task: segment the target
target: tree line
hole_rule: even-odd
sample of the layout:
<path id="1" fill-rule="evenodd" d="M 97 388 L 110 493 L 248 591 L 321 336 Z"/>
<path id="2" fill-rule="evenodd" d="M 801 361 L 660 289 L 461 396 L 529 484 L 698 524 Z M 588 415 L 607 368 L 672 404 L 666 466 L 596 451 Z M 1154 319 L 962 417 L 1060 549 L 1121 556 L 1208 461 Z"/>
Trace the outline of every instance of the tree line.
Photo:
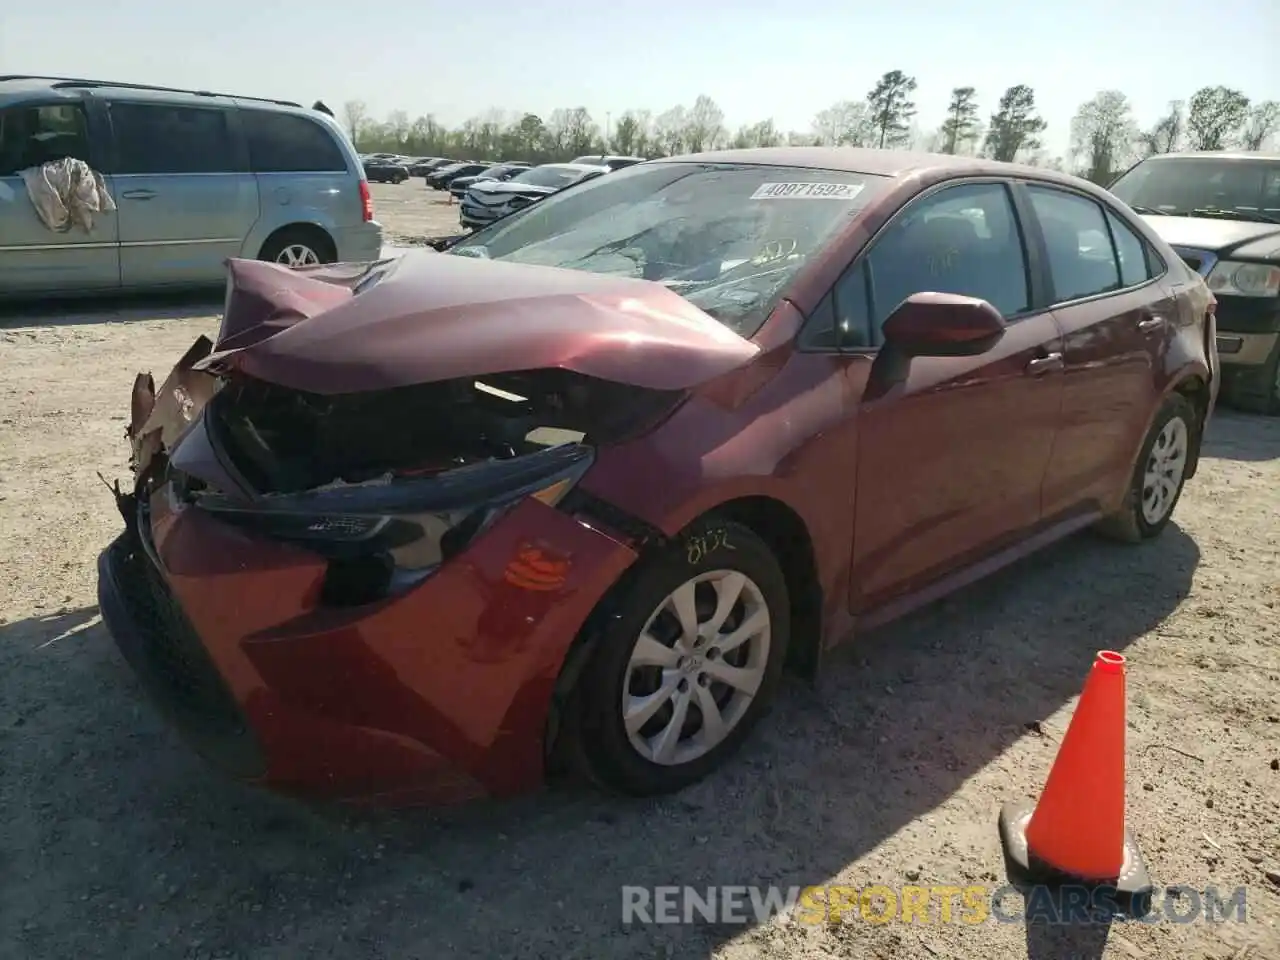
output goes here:
<path id="1" fill-rule="evenodd" d="M 1047 124 L 1038 112 L 1033 88 L 1022 83 L 1006 88 L 985 120 L 974 86 L 953 88 L 942 124 L 935 130 L 922 130 L 916 122 L 916 79 L 900 70 L 887 71 L 862 100 L 841 100 L 816 113 L 808 131 L 781 131 L 771 118 L 730 130 L 721 107 L 708 95 L 699 95 L 691 106 L 678 105 L 656 115 L 648 110 L 629 109 L 602 124 L 584 107 L 554 109 L 547 117 L 494 109 L 451 130 L 429 115 L 410 120 L 405 111 L 396 111 L 381 121 L 370 116 L 363 101 L 348 101 L 341 118 L 360 151 L 483 159 L 522 159 L 534 162 L 564 161 L 585 154 L 614 153 L 652 158 L 715 149 L 789 145 L 856 146 L 974 155 L 1064 169 L 1103 184 L 1140 157 L 1181 150 L 1262 149 L 1280 129 L 1280 103 L 1268 100 L 1253 102 L 1244 92 L 1223 86 L 1203 87 L 1186 100 L 1171 100 L 1166 113 L 1147 129 L 1138 124 L 1126 95 L 1116 90 L 1103 90 L 1079 107 L 1071 122 L 1067 156 L 1050 155 L 1042 146 Z"/>

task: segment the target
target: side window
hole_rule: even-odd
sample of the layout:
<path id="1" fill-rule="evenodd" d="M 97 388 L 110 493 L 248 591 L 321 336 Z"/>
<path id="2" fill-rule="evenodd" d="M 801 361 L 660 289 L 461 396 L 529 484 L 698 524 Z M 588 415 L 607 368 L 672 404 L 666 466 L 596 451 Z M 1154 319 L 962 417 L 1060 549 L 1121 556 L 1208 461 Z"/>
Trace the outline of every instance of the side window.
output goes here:
<path id="1" fill-rule="evenodd" d="M 869 271 L 868 262 L 865 258 L 859 261 L 840 278 L 834 287 L 832 300 L 835 313 L 836 334 L 840 349 L 854 349 L 870 347 L 874 345 L 870 320 L 870 289 L 867 280 Z"/>
<path id="2" fill-rule="evenodd" d="M 951 293 L 985 299 L 1008 318 L 1024 312 L 1029 308 L 1027 269 L 1021 233 L 1007 188 L 998 182 L 949 186 L 908 206 L 875 242 L 865 258 L 869 328 L 875 343 L 880 343 L 880 326 L 904 299 L 918 292 Z"/>
<path id="3" fill-rule="evenodd" d="M 1063 302 L 1093 295 L 1116 289 L 1120 286 L 1120 274 L 1115 254 L 1110 242 L 1102 208 L 1092 200 L 1056 189 L 1028 186 L 1031 202 L 1043 232 L 1056 301 Z"/>
<path id="4" fill-rule="evenodd" d="M 1111 211 L 1107 211 L 1106 217 L 1115 243 L 1115 250 L 1119 265 L 1121 285 L 1125 287 L 1133 286 L 1143 283 L 1152 278 L 1153 274 L 1149 267 L 1146 245 L 1133 230 Z"/>
<path id="5" fill-rule="evenodd" d="M 1267 167 L 1264 177 L 1262 205 L 1262 212 L 1270 216 L 1274 216 L 1280 212 L 1280 164 L 1272 164 Z"/>
<path id="6" fill-rule="evenodd" d="M 190 107 L 158 103 L 152 104 L 118 103 L 109 106 L 117 151 L 117 174 L 179 174 L 240 172 L 241 168 L 225 112 L 219 109 Z"/>
<path id="7" fill-rule="evenodd" d="M 21 106 L 0 110 L 0 176 L 11 176 L 23 170 L 68 157 L 90 162 L 86 117 L 80 104 Z"/>
<path id="8" fill-rule="evenodd" d="M 348 164 L 327 128 L 307 117 L 261 110 L 241 109 L 240 115 L 248 143 L 252 170 L 259 173 L 290 172 L 345 172 Z"/>

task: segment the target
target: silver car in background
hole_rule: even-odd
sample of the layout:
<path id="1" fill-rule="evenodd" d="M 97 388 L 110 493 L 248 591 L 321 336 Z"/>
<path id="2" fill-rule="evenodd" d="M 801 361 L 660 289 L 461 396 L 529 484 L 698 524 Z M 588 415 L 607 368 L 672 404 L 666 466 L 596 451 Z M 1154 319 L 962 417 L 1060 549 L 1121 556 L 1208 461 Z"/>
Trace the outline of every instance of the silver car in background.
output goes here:
<path id="1" fill-rule="evenodd" d="M 459 224 L 465 229 L 476 229 L 557 192 L 610 172 L 608 166 L 574 163 L 552 163 L 538 166 L 506 181 L 480 181 L 473 184 L 462 199 Z"/>
<path id="2" fill-rule="evenodd" d="M 0 76 L 0 297 L 74 294 L 223 284 L 226 258 L 264 259 L 295 266 L 342 261 L 368 261 L 380 257 L 382 237 L 362 165 L 344 132 L 330 116 L 295 103 L 105 81 L 27 76 Z M 52 232 L 37 215 L 19 171 L 68 157 L 82 160 L 101 175 L 117 209 L 95 215 L 91 231 Z"/>

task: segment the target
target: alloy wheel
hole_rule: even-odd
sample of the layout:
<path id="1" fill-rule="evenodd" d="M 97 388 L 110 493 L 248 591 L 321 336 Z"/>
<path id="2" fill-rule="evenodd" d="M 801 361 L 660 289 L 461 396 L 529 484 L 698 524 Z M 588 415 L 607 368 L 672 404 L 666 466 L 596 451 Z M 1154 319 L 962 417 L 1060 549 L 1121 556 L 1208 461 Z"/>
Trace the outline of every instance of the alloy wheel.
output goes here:
<path id="1" fill-rule="evenodd" d="M 744 718 L 765 677 L 771 638 L 771 618 L 761 587 L 743 573 L 724 569 L 697 574 L 670 593 L 651 613 L 632 650 L 625 674 L 621 707 L 628 740 L 640 756 L 659 765 L 680 765 L 696 760 L 718 746 Z"/>
<path id="2" fill-rule="evenodd" d="M 1148 524 L 1154 525 L 1160 523 L 1172 508 L 1183 480 L 1187 463 L 1189 431 L 1185 420 L 1179 416 L 1174 416 L 1161 429 L 1151 449 L 1144 472 L 1141 505 L 1143 517 Z"/>
<path id="3" fill-rule="evenodd" d="M 276 258 L 276 262 L 293 268 L 317 265 L 321 262 L 319 257 L 313 248 L 301 243 L 293 243 L 284 247 Z"/>

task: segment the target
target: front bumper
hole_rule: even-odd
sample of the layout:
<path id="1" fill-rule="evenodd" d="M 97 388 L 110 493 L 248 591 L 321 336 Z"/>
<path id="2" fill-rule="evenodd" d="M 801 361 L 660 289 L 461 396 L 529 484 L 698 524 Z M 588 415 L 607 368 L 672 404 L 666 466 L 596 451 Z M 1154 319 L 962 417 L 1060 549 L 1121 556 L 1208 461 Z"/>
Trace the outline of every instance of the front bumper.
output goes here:
<path id="1" fill-rule="evenodd" d="M 552 693 L 561 665 L 584 620 L 635 555 L 628 547 L 586 524 L 533 500 L 522 503 L 429 579 L 402 595 L 363 608 L 322 608 L 318 596 L 326 565 L 322 557 L 224 525 L 196 507 L 174 506 L 162 489 L 99 559 L 99 597 L 106 627 L 154 700 L 203 756 L 232 775 L 290 793 L 326 799 L 437 804 L 521 792 L 541 783 Z M 530 545 L 567 565 L 564 579 L 552 589 L 534 591 L 507 576 L 512 564 Z"/>
<path id="2" fill-rule="evenodd" d="M 488 207 L 468 201 L 464 199 L 460 211 L 460 223 L 466 228 L 472 228 L 484 226 L 498 219 L 507 212 L 505 207 L 498 208 Z"/>

